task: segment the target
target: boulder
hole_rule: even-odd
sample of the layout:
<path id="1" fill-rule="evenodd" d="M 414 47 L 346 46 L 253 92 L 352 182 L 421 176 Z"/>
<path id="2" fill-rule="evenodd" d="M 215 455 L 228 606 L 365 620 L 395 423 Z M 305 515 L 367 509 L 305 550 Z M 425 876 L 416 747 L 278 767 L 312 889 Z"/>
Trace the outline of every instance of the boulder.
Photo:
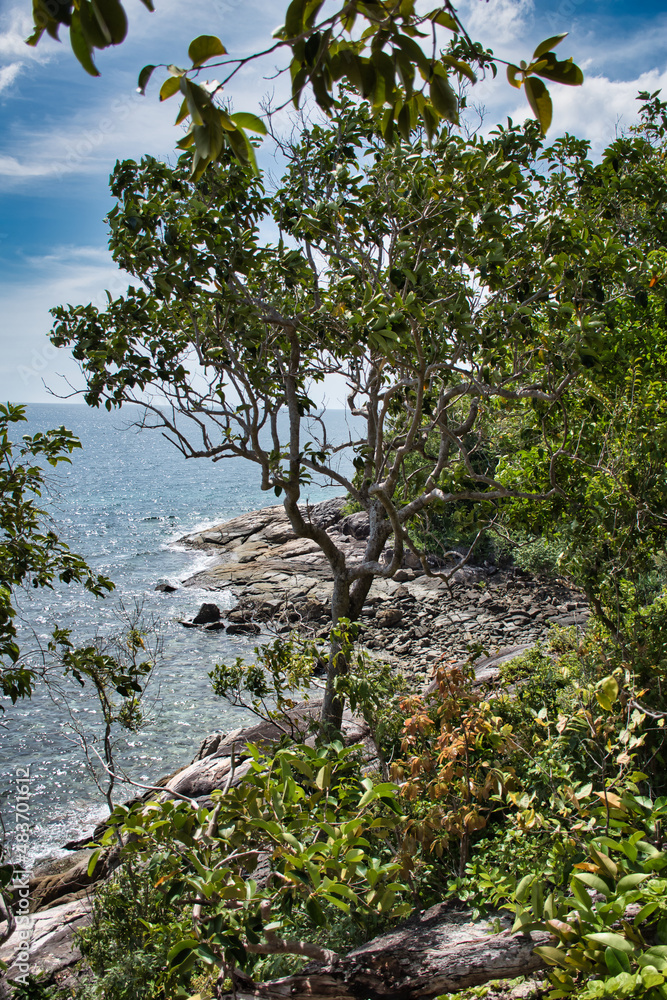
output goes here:
<path id="1" fill-rule="evenodd" d="M 219 621 L 221 618 L 221 613 L 219 608 L 216 604 L 209 603 L 202 604 L 198 613 L 193 620 L 193 625 L 204 625 Z"/>
<path id="2" fill-rule="evenodd" d="M 252 621 L 254 614 L 254 608 L 245 606 L 247 607 L 242 607 L 236 608 L 228 613 L 227 618 L 229 622 L 236 624 L 246 623 Z"/>
<path id="3" fill-rule="evenodd" d="M 245 623 L 232 624 L 228 625 L 226 630 L 228 635 L 256 635 L 260 634 L 261 630 L 259 625 L 253 622 L 243 622 Z"/>
<path id="4" fill-rule="evenodd" d="M 385 628 L 391 628 L 400 624 L 402 620 L 403 616 L 401 609 L 394 607 L 385 607 L 378 610 L 375 617 L 375 623 L 378 627 Z"/>
<path id="5" fill-rule="evenodd" d="M 35 867 L 30 880 L 30 907 L 32 912 L 53 906 L 56 902 L 60 903 L 72 901 L 86 894 L 87 889 L 99 879 L 105 870 L 105 859 L 99 858 L 92 875 L 88 876 L 88 865 L 93 850 L 81 850 L 60 859 L 48 859 Z"/>
<path id="6" fill-rule="evenodd" d="M 30 972 L 35 975 L 41 972 L 50 977 L 71 967 L 82 957 L 73 944 L 73 932 L 90 924 L 90 904 L 88 899 L 79 899 L 30 915 L 27 925 L 21 924 L 10 938 L 0 946 L 0 961 L 7 963 L 6 978 L 15 978 L 23 972 L 18 963 L 21 953 L 21 946 L 25 944 L 25 931 L 29 933 Z M 9 997 L 10 993 L 0 979 L 0 998 Z"/>
<path id="7" fill-rule="evenodd" d="M 369 516 L 366 511 L 361 511 L 349 515 L 344 518 L 341 525 L 342 534 L 351 536 L 356 539 L 361 540 L 367 539 L 370 533 Z"/>
<path id="8" fill-rule="evenodd" d="M 155 586 L 155 591 L 165 593 L 170 593 L 177 592 L 178 588 L 168 583 L 160 583 Z"/>

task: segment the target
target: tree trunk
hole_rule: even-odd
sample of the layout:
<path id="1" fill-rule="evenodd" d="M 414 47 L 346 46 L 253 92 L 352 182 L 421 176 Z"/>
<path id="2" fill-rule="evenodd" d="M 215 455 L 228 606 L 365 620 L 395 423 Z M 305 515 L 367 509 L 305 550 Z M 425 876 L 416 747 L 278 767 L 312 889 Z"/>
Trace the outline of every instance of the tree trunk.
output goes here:
<path id="1" fill-rule="evenodd" d="M 330 645 L 327 679 L 320 719 L 322 731 L 326 738 L 333 738 L 340 733 L 344 707 L 344 698 L 335 692 L 336 678 L 346 675 L 348 668 L 348 662 L 340 642 L 332 635 Z M 349 616 L 350 602 L 350 589 L 346 574 L 335 572 L 331 608 L 332 629 L 336 627 L 340 620 Z"/>
<path id="2" fill-rule="evenodd" d="M 489 935 L 490 925 L 485 922 L 474 924 L 469 922 L 469 913 L 447 913 L 447 906 L 441 905 L 392 932 L 374 940 L 333 963 L 318 967 L 310 965 L 300 974 L 257 985 L 244 976 L 236 976 L 236 1000 L 385 1000 L 429 1000 L 444 993 L 460 991 L 495 980 L 518 977 L 546 968 L 543 960 L 532 952 L 535 946 L 554 942 L 548 933 L 534 932 L 532 936 L 503 932 Z M 231 996 L 220 992 L 219 1000 L 231 1000 Z"/>

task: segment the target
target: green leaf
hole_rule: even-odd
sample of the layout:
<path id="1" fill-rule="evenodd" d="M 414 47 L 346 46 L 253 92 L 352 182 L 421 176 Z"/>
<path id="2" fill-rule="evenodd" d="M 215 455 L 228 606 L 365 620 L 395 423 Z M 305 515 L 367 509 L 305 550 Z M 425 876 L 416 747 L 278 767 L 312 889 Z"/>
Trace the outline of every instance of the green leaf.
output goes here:
<path id="1" fill-rule="evenodd" d="M 598 685 L 599 688 L 612 703 L 617 699 L 619 691 L 619 686 L 615 677 L 609 675 L 601 680 Z"/>
<path id="2" fill-rule="evenodd" d="M 635 951 L 635 945 L 623 936 L 612 932 L 600 932 L 585 935 L 586 939 L 590 940 L 607 948 L 608 947 L 618 951 L 630 954 Z"/>
<path id="3" fill-rule="evenodd" d="M 295 850 L 300 853 L 302 853 L 304 849 L 303 845 L 300 843 L 296 837 L 287 831 L 282 831 L 282 840 Z"/>
<path id="4" fill-rule="evenodd" d="M 517 89 L 520 89 L 522 82 L 522 72 L 519 67 L 513 64 L 508 64 L 507 69 L 507 77 L 509 84 Z"/>
<path id="5" fill-rule="evenodd" d="M 79 11 L 75 9 L 72 12 L 70 28 L 70 41 L 72 49 L 76 57 L 82 66 L 89 75 L 96 77 L 101 76 L 95 65 L 92 58 L 92 49 L 85 37 Z"/>
<path id="6" fill-rule="evenodd" d="M 285 22 L 284 26 L 287 39 L 298 36 L 302 33 L 303 27 L 304 16 L 308 0 L 292 0 L 288 7 L 285 17 Z"/>
<path id="7" fill-rule="evenodd" d="M 318 927 L 323 926 L 325 922 L 324 912 L 318 901 L 314 896 L 311 896 L 306 899 L 305 907 L 308 914 L 313 923 Z"/>
<path id="8" fill-rule="evenodd" d="M 92 0 L 92 6 L 100 26 L 108 37 L 110 44 L 117 45 L 123 42 L 127 34 L 128 25 L 126 13 L 119 0 Z"/>
<path id="9" fill-rule="evenodd" d="M 160 89 L 159 98 L 161 102 L 171 97 L 180 90 L 181 75 L 176 76 L 170 76 L 164 81 Z"/>
<path id="10" fill-rule="evenodd" d="M 627 971 L 621 963 L 620 958 L 624 957 L 627 963 L 627 956 L 622 952 L 618 952 L 609 946 L 605 950 L 605 961 L 609 972 L 613 977 Z"/>
<path id="11" fill-rule="evenodd" d="M 210 59 L 227 54 L 227 51 L 220 39 L 216 36 L 210 35 L 200 35 L 191 42 L 188 50 L 188 54 L 194 66 L 198 67 Z"/>
<path id="12" fill-rule="evenodd" d="M 585 873 L 577 873 L 574 877 L 574 879 L 593 889 L 594 891 L 602 893 L 606 897 L 610 895 L 611 890 L 608 884 L 601 878 L 591 873 L 583 872 Z"/>
<path id="13" fill-rule="evenodd" d="M 459 27 L 454 17 L 449 13 L 441 9 L 436 9 L 425 16 L 434 23 L 446 28 L 457 33 L 459 32 Z"/>
<path id="14" fill-rule="evenodd" d="M 230 115 L 231 120 L 238 126 L 258 134 L 267 135 L 267 129 L 263 121 L 258 117 L 250 113 L 240 112 Z"/>
<path id="15" fill-rule="evenodd" d="M 92 877 L 96 867 L 99 858 L 101 853 L 101 849 L 98 849 L 90 856 L 87 872 L 88 877 Z"/>
<path id="16" fill-rule="evenodd" d="M 572 60 L 558 61 L 553 53 L 548 53 L 545 57 L 532 67 L 532 72 L 540 76 L 555 82 L 571 86 L 578 86 L 582 84 L 584 80 L 584 76 L 581 70 Z"/>
<path id="17" fill-rule="evenodd" d="M 545 135 L 551 125 L 553 113 L 553 108 L 550 96 L 546 87 L 541 81 L 535 77 L 528 77 L 524 82 L 524 86 L 529 103 L 541 127 L 542 134 Z"/>
<path id="18" fill-rule="evenodd" d="M 137 90 L 143 95 L 145 95 L 146 88 L 156 67 L 153 65 L 147 65 L 140 71 Z"/>
<path id="19" fill-rule="evenodd" d="M 323 893 L 324 897 L 331 903 L 347 915 L 350 911 L 350 907 L 348 903 L 334 895 L 331 895 L 327 893 Z"/>
<path id="20" fill-rule="evenodd" d="M 458 99 L 447 79 L 439 75 L 434 75 L 431 80 L 429 87 L 429 91 L 433 107 L 441 117 L 455 124 L 458 122 Z"/>
<path id="21" fill-rule="evenodd" d="M 617 892 L 626 892 L 652 876 L 648 873 L 633 873 L 623 877 L 617 884 L 616 888 Z"/>
<path id="22" fill-rule="evenodd" d="M 539 946 L 533 949 L 535 953 L 542 957 L 549 965 L 557 965 L 565 968 L 569 967 L 567 962 L 566 953 L 552 946 Z"/>
<path id="23" fill-rule="evenodd" d="M 564 31 L 564 33 L 549 37 L 538 45 L 533 54 L 533 59 L 537 59 L 541 56 L 548 52 L 562 42 L 568 33 Z"/>
<path id="24" fill-rule="evenodd" d="M 184 951 L 191 951 L 199 945 L 199 941 L 194 938 L 186 938 L 179 941 L 171 948 L 167 955 L 167 961 L 169 964 L 173 964 L 175 958 Z"/>

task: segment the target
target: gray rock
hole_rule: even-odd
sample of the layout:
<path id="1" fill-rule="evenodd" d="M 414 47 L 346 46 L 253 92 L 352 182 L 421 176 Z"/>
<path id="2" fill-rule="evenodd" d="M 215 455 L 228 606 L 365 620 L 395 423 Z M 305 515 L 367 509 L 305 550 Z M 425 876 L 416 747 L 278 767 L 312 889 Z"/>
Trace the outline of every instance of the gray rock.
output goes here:
<path id="1" fill-rule="evenodd" d="M 397 626 L 403 620 L 403 613 L 399 608 L 393 607 L 385 607 L 377 611 L 375 618 L 375 622 L 378 627 L 385 628 L 391 628 Z"/>
<path id="2" fill-rule="evenodd" d="M 177 592 L 178 588 L 177 587 L 167 583 L 160 583 L 155 586 L 154 590 L 158 592 L 169 593 Z"/>
<path id="3" fill-rule="evenodd" d="M 256 635 L 260 634 L 261 630 L 259 625 L 253 622 L 244 622 L 246 623 L 230 624 L 227 628 L 227 635 Z"/>
<path id="4" fill-rule="evenodd" d="M 6 973 L 6 978 L 16 978 L 22 971 L 18 964 L 21 945 L 27 940 L 20 935 L 27 929 L 30 935 L 28 939 L 30 951 L 30 973 L 37 974 L 42 972 L 47 976 L 52 976 L 73 966 L 82 957 L 73 944 L 74 932 L 90 923 L 90 902 L 86 899 L 81 899 L 74 902 L 65 903 L 31 915 L 27 926 L 21 926 L 0 948 L 0 959 L 9 966 Z M 10 995 L 5 986 L 0 981 L 0 997 L 6 997 Z"/>
<path id="5" fill-rule="evenodd" d="M 204 625 L 219 621 L 221 618 L 221 613 L 219 607 L 215 604 L 209 603 L 202 604 L 198 613 L 193 620 L 193 625 Z"/>

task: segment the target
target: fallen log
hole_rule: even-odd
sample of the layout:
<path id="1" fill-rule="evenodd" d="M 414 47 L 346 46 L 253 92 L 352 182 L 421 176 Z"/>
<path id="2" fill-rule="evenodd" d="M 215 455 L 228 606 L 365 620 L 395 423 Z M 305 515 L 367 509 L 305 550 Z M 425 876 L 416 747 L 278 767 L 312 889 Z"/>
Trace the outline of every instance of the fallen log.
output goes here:
<path id="1" fill-rule="evenodd" d="M 493 981 L 527 975 L 545 968 L 545 962 L 532 951 L 536 946 L 553 943 L 553 938 L 547 933 L 513 934 L 508 927 L 496 934 L 497 922 L 470 922 L 470 911 L 454 912 L 445 904 L 441 904 L 387 934 L 377 938 L 330 964 L 309 965 L 299 974 L 256 985 L 244 974 L 236 974 L 236 1000 L 384 1000 L 431 1000 L 443 993 L 456 992 Z M 219 1000 L 232 1000 L 233 995 L 218 991 Z"/>

